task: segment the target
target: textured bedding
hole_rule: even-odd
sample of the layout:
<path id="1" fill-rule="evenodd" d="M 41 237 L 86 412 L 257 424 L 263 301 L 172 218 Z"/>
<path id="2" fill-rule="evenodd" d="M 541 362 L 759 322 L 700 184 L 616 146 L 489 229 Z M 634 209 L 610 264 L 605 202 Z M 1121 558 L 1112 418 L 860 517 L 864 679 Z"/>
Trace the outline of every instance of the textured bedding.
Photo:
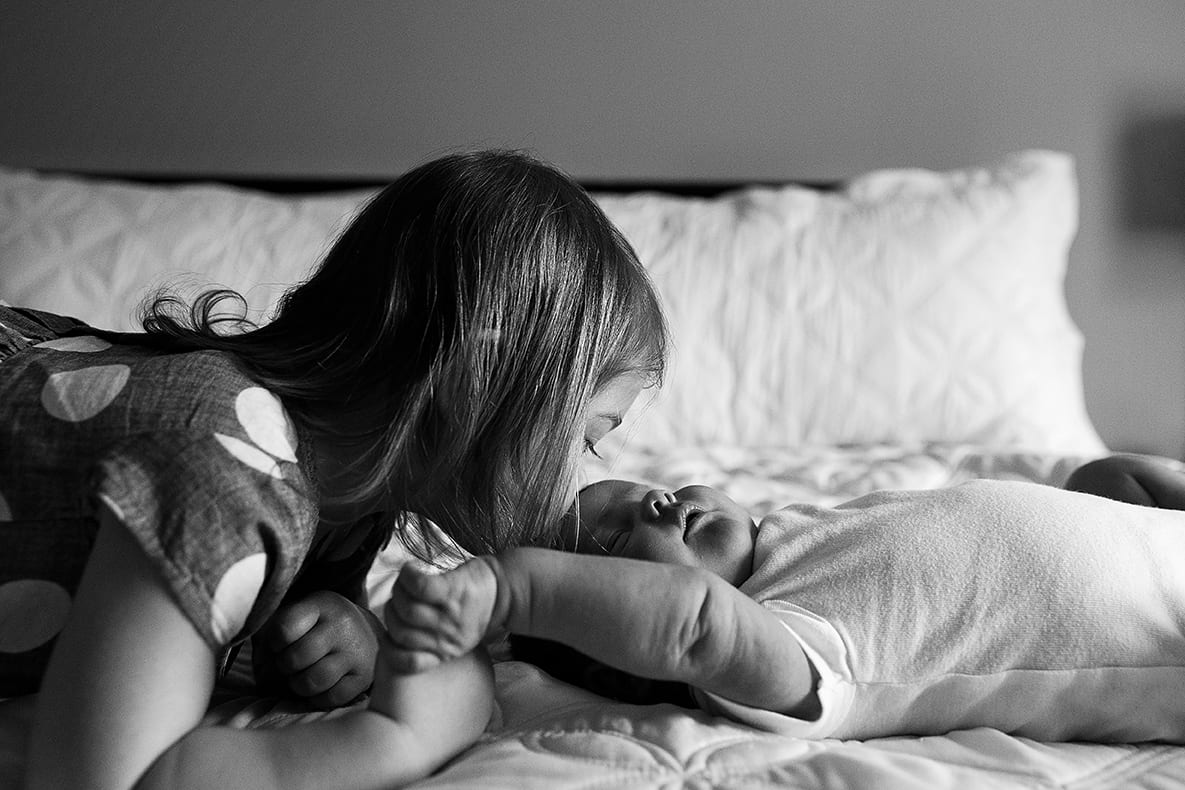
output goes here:
<path id="1" fill-rule="evenodd" d="M 787 787 L 836 790 L 864 788 L 1078 788 L 1130 788 L 1138 790 L 1185 790 L 1185 746 L 1147 745 L 1048 744 L 980 728 L 936 737 L 901 737 L 856 741 L 811 741 L 770 734 L 703 713 L 667 705 L 636 706 L 614 703 L 554 679 L 531 665 L 505 659 L 496 664 L 498 713 L 482 738 L 435 776 L 414 785 L 418 788 L 506 788 L 510 790 L 583 790 L 587 788 L 742 788 Z M 1084 457 L 997 451 L 972 445 L 903 447 L 881 445 L 754 452 L 731 448 L 668 455 L 643 453 L 630 456 L 627 468 L 593 461 L 588 475 L 667 480 L 672 486 L 697 480 L 722 486 L 758 515 L 775 503 L 801 502 L 838 503 L 878 488 L 929 488 L 975 477 L 1038 481 L 1058 486 Z M 243 727 L 281 726 L 330 714 L 304 712 L 269 699 L 228 695 L 211 710 L 208 721 Z M 31 706 L 19 700 L 0 703 L 0 788 L 17 786 Z M 380 557 L 369 578 L 370 599 L 379 607 L 406 555 L 393 546 Z"/>
<path id="2" fill-rule="evenodd" d="M 586 479 L 625 478 L 676 487 L 695 482 L 720 487 L 757 516 L 792 502 L 833 505 L 878 489 L 932 488 L 980 477 L 1060 484 L 1079 463 L 1107 452 L 1085 412 L 1080 367 L 1082 340 L 1064 304 L 1064 277 L 1078 216 L 1073 161 L 1058 152 L 1026 151 L 983 165 L 942 173 L 908 169 L 868 173 L 826 194 L 798 187 L 745 189 L 713 199 L 683 199 L 660 195 L 599 196 L 605 211 L 632 242 L 655 282 L 670 318 L 674 350 L 667 386 L 597 447 L 605 459 L 588 458 Z M 521 662 L 502 660 L 496 666 L 498 713 L 479 742 L 417 788 L 627 788 L 1043 788 L 1185 790 L 1185 746 L 1045 744 L 981 728 L 938 737 L 808 741 L 770 734 L 693 710 L 616 704 L 562 683 Z M 285 286 L 303 277 L 365 193 L 282 197 L 213 185 L 161 187 L 51 176 L 0 167 L 0 300 L 70 313 L 101 327 L 127 328 L 146 287 L 178 279 L 191 286 L 226 285 L 243 291 L 255 317 L 263 318 Z M 279 726 L 324 715 L 232 692 L 216 700 L 208 721 L 243 727 Z M 0 788 L 18 786 L 31 710 L 27 700 L 0 701 Z M 406 554 L 393 547 L 381 555 L 368 579 L 372 604 L 380 607 Z"/>
<path id="3" fill-rule="evenodd" d="M 837 790 L 912 788 L 963 790 L 970 788 L 1122 788 L 1157 790 L 1185 789 L 1185 747 L 1154 745 L 1049 744 L 981 728 L 935 737 L 900 737 L 855 741 L 811 741 L 766 733 L 700 712 L 667 705 L 636 706 L 614 703 L 556 680 L 529 664 L 506 660 L 495 665 L 499 713 L 483 738 L 437 775 L 414 786 L 425 788 L 506 788 L 510 790 L 580 790 L 587 788 L 744 788 L 789 787 Z M 673 484 L 708 480 L 727 489 L 756 514 L 763 514 L 772 502 L 838 503 L 877 488 L 930 488 L 972 478 L 1026 480 L 1057 485 L 1085 458 L 1032 453 L 998 452 L 971 444 L 921 447 L 831 447 L 749 453 L 725 449 L 679 458 L 654 454 L 635 454 L 628 469 L 591 468 L 590 475 L 666 478 Z M 307 716 L 264 701 L 244 698 L 228 700 L 211 715 L 236 726 L 267 726 L 287 723 Z M 403 556 L 392 549 L 381 558 L 370 578 L 372 598 L 381 603 Z"/>

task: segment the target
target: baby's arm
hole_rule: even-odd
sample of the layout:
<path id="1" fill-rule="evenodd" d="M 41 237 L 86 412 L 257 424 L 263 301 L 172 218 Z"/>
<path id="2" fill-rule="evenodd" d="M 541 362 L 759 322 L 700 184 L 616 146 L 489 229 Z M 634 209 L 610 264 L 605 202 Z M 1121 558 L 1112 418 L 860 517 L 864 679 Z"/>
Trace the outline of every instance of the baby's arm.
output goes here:
<path id="1" fill-rule="evenodd" d="M 391 642 L 384 647 L 397 667 L 413 672 L 467 651 L 487 634 L 502 630 L 562 642 L 606 664 L 642 677 L 683 682 L 743 704 L 803 717 L 816 703 L 811 667 L 801 647 L 776 616 L 715 575 L 697 568 L 528 548 L 478 558 L 449 573 L 430 577 L 413 572 L 401 574 L 385 613 Z"/>

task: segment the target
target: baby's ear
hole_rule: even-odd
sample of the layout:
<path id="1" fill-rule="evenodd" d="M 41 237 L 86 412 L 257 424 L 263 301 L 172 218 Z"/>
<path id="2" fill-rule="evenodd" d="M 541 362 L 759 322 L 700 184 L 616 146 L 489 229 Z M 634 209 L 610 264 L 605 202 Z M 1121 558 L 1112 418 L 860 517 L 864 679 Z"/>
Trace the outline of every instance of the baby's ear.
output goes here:
<path id="1" fill-rule="evenodd" d="M 576 551 L 580 538 L 580 534 L 583 530 L 579 522 L 578 505 L 574 504 L 561 518 L 558 527 L 551 544 L 546 547 L 571 552 Z"/>
<path id="2" fill-rule="evenodd" d="M 588 525 L 581 524 L 577 510 L 574 506 L 563 518 L 553 547 L 565 551 L 585 554 L 604 555 L 608 553 L 595 538 L 593 531 Z"/>
<path id="3" fill-rule="evenodd" d="M 606 548 L 596 537 L 593 530 L 586 525 L 576 527 L 572 537 L 565 545 L 566 550 L 582 554 L 605 556 L 609 556 L 610 552 Z"/>

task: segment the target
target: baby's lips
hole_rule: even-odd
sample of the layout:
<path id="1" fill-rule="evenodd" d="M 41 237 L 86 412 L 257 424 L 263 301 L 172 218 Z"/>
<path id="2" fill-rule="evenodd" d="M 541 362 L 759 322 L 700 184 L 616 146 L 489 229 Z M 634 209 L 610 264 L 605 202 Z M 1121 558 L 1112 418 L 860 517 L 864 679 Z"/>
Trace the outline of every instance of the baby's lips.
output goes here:
<path id="1" fill-rule="evenodd" d="M 698 514 L 703 512 L 702 508 L 691 502 L 680 502 L 671 495 L 671 503 L 657 505 L 658 521 L 661 524 L 677 527 L 681 533 L 686 534 Z"/>

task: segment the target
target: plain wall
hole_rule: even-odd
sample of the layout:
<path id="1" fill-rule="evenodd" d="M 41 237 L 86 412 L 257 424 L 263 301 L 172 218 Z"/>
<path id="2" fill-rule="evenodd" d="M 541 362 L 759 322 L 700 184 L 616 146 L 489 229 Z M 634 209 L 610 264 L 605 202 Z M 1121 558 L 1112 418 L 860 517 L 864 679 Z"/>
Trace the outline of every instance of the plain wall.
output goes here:
<path id="1" fill-rule="evenodd" d="M 1185 4 L 1176 0 L 971 0 L 818 2 L 566 0 L 363 2 L 127 2 L 87 5 L 0 2 L 0 163 L 37 168 L 180 173 L 391 176 L 445 149 L 490 145 L 528 147 L 580 177 L 608 179 L 836 179 L 878 167 L 910 165 L 942 169 L 986 161 L 1013 150 L 1038 146 L 1068 151 L 1077 159 L 1082 205 L 1067 291 L 1071 311 L 1086 336 L 1085 373 L 1088 410 L 1109 446 L 1179 455 L 1185 442 L 1185 230 L 1177 226 L 1143 228 L 1126 207 L 1136 165 L 1156 173 L 1173 163 L 1133 160 L 1131 141 L 1164 118 L 1185 118 Z M 1156 150 L 1172 158 L 1180 122 Z"/>

